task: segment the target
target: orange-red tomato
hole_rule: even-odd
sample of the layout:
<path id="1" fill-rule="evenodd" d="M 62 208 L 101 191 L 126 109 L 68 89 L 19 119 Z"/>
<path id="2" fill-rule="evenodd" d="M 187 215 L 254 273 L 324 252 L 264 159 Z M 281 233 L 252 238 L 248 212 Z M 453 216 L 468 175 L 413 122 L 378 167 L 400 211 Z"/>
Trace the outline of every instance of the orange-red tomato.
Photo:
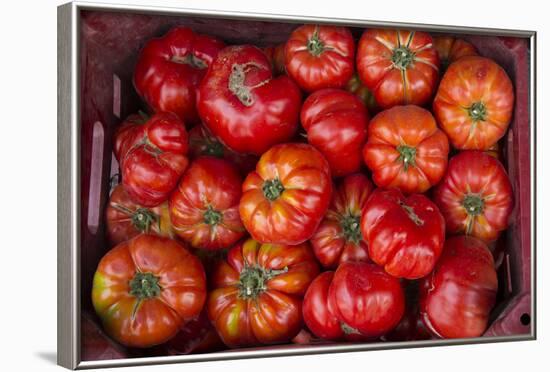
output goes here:
<path id="1" fill-rule="evenodd" d="M 332 187 L 329 165 L 323 156 L 312 145 L 296 143 L 288 143 L 274 146 L 261 156 L 255 171 L 250 173 L 245 180 L 242 187 L 243 193 L 240 203 L 240 215 L 246 228 L 253 238 L 261 242 L 279 244 L 299 244 L 307 240 L 314 234 L 328 207 L 331 199 Z"/>
<path id="2" fill-rule="evenodd" d="M 442 71 L 444 71 L 450 64 L 463 57 L 470 56 L 474 56 L 478 55 L 476 48 L 470 43 L 462 39 L 456 38 L 452 36 L 435 36 L 433 39 L 434 46 L 438 53 Z"/>
<path id="3" fill-rule="evenodd" d="M 316 233 L 312 237 L 310 241 L 317 258 L 324 267 L 335 268 L 341 263 L 347 261 L 363 261 L 368 259 L 368 247 L 361 233 L 360 224 L 361 212 L 374 188 L 368 177 L 362 174 L 354 174 L 344 177 L 334 190 L 332 201 L 328 210 Z"/>
<path id="4" fill-rule="evenodd" d="M 438 128 L 435 120 L 428 110 L 413 105 L 407 106 L 397 106 L 379 113 L 371 121 L 368 128 L 368 139 L 363 149 L 363 158 L 368 168 L 372 171 L 374 183 L 379 187 L 388 188 L 395 187 L 406 193 L 422 193 L 439 182 L 444 175 L 447 165 L 449 149 L 449 144 L 446 135 Z"/>
<path id="5" fill-rule="evenodd" d="M 122 242 L 130 239 L 142 233 L 149 233 L 161 236 L 173 237 L 174 236 L 168 208 L 168 203 L 163 203 L 156 207 L 151 208 L 147 208 L 132 201 L 122 184 L 118 184 L 113 190 L 110 197 L 109 203 L 106 209 L 106 226 L 108 238 L 112 246 L 116 245 Z"/>
<path id="6" fill-rule="evenodd" d="M 353 37 L 349 29 L 342 27 L 323 25 L 303 25 L 294 30 L 290 36 L 285 46 L 285 64 L 288 75 L 293 78 L 302 89 L 310 92 L 325 88 L 343 88 L 351 77 L 354 70 L 355 47 Z"/>
<path id="7" fill-rule="evenodd" d="M 504 70 L 492 60 L 482 57 L 472 56 L 462 58 L 451 64 L 443 76 L 433 103 L 433 111 L 440 126 L 447 135 L 455 148 L 465 150 L 487 150 L 503 137 L 506 132 L 511 120 L 514 103 L 514 92 L 512 82 Z"/>
<path id="8" fill-rule="evenodd" d="M 227 248 L 231 246 L 244 236 L 245 231 L 240 218 L 238 208 L 241 195 L 241 177 L 235 167 L 226 160 L 208 156 L 196 158 L 182 177 L 178 186 L 171 196 L 170 201 L 170 216 L 175 233 L 196 248 L 209 249 L 216 249 Z"/>
<path id="9" fill-rule="evenodd" d="M 231 347 L 247 346 L 288 342 L 302 330 L 302 298 L 312 280 L 317 276 L 320 270 L 310 247 L 307 243 L 292 246 L 265 244 L 250 239 L 229 250 L 226 261 L 220 262 L 211 279 L 211 286 L 213 290 L 209 293 L 207 305 L 208 314 L 224 343 Z"/>
<path id="10" fill-rule="evenodd" d="M 452 234 L 462 234 L 471 235 L 487 242 L 496 240 L 502 231 L 508 227 L 510 216 L 513 206 L 513 190 L 505 170 L 501 163 L 494 157 L 486 153 L 478 151 L 464 151 L 450 159 L 446 175 L 438 186 L 434 189 L 433 200 L 438 206 L 445 219 L 447 231 Z"/>
<path id="11" fill-rule="evenodd" d="M 371 29 L 364 32 L 359 42 L 357 53 L 357 69 L 359 76 L 363 82 L 373 93 L 378 104 L 383 108 L 388 108 L 396 105 L 409 104 L 423 105 L 429 102 L 435 91 L 439 74 L 439 59 L 430 34 L 412 31 Z"/>
<path id="12" fill-rule="evenodd" d="M 199 315 L 206 299 L 206 280 L 204 270 L 199 260 L 185 249 L 183 245 L 171 239 L 152 235 L 142 234 L 113 248 L 101 259 L 93 279 L 92 300 L 96 312 L 101 319 L 105 330 L 109 335 L 122 344 L 133 347 L 150 347 L 167 341 L 175 335 L 183 324 Z"/>
<path id="13" fill-rule="evenodd" d="M 263 49 L 264 52 L 268 58 L 270 62 L 273 71 L 276 76 L 286 74 L 285 61 L 285 53 L 284 55 L 285 43 L 274 46 L 270 46 Z"/>

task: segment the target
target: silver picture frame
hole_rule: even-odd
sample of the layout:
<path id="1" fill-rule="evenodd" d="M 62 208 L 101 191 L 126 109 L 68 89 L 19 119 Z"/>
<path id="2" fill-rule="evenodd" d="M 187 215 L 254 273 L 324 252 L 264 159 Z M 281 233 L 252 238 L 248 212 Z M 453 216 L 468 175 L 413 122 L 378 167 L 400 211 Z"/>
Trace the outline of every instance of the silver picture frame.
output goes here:
<path id="1" fill-rule="evenodd" d="M 58 7 L 58 117 L 57 198 L 58 202 L 57 255 L 58 274 L 57 297 L 57 356 L 58 364 L 69 369 L 77 369 L 190 362 L 329 353 L 435 346 L 529 340 L 536 340 L 536 142 L 536 31 L 482 28 L 394 22 L 382 22 L 370 20 L 347 19 L 220 11 L 194 9 L 110 4 L 74 1 Z M 202 354 L 93 361 L 82 361 L 80 357 L 81 338 L 80 331 L 81 298 L 80 265 L 80 179 L 79 104 L 80 100 L 79 61 L 79 13 L 84 10 L 119 12 L 133 12 L 185 16 L 203 16 L 247 20 L 258 20 L 317 23 L 322 24 L 326 23 L 358 27 L 385 27 L 432 31 L 529 38 L 530 44 L 529 108 L 530 112 L 531 228 L 531 333 L 515 336 L 482 337 L 472 339 L 434 340 L 406 342 L 295 346 L 291 348 L 277 348 L 261 350 L 230 351 Z"/>

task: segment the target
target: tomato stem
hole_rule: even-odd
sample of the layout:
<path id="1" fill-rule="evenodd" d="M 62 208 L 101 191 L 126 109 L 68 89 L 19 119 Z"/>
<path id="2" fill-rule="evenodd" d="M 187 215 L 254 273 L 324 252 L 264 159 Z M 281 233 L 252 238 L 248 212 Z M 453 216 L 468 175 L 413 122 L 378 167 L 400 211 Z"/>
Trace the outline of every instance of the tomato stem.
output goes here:
<path id="1" fill-rule="evenodd" d="M 410 166 L 414 166 L 415 164 L 416 148 L 404 145 L 400 145 L 396 148 L 399 153 L 400 153 L 399 160 L 403 162 L 403 166 L 405 171 L 407 171 L 409 167 Z"/>
<path id="2" fill-rule="evenodd" d="M 392 55 L 391 59 L 393 64 L 395 68 L 402 70 L 406 70 L 413 62 L 415 58 L 415 53 L 405 46 L 401 46 L 394 49 Z"/>
<path id="3" fill-rule="evenodd" d="M 222 217 L 223 217 L 221 213 L 213 208 L 213 207 L 209 205 L 206 211 L 203 215 L 204 221 L 206 224 L 214 226 L 218 224 L 222 221 Z"/>
<path id="4" fill-rule="evenodd" d="M 312 36 L 308 41 L 307 44 L 307 49 L 310 54 L 316 57 L 317 57 L 323 53 L 325 49 L 324 43 L 319 39 L 319 28 L 317 25 Z"/>
<path id="5" fill-rule="evenodd" d="M 132 213 L 131 220 L 135 228 L 142 232 L 148 233 L 152 224 L 159 221 L 158 215 L 149 209 L 145 208 L 139 208 L 134 212 Z"/>
<path id="6" fill-rule="evenodd" d="M 239 297 L 244 299 L 255 298 L 267 289 L 267 282 L 277 276 L 288 272 L 288 267 L 279 270 L 277 269 L 268 269 L 258 266 L 246 266 L 241 272 L 239 280 Z"/>
<path id="7" fill-rule="evenodd" d="M 463 206 L 466 210 L 469 215 L 474 216 L 480 215 L 483 212 L 485 205 L 484 201 L 482 197 L 476 194 L 467 194 L 463 200 L 462 204 Z"/>
<path id="8" fill-rule="evenodd" d="M 273 201 L 277 199 L 284 191 L 284 187 L 281 182 L 278 178 L 273 179 L 265 181 L 262 186 L 262 190 L 264 195 L 268 200 Z"/>
<path id="9" fill-rule="evenodd" d="M 343 231 L 343 235 L 346 240 L 352 242 L 357 245 L 362 239 L 360 227 L 360 217 L 350 213 L 347 215 L 343 216 L 340 222 L 341 227 Z"/>
<path id="10" fill-rule="evenodd" d="M 251 62 L 243 64 L 233 64 L 231 73 L 229 77 L 228 88 L 239 100 L 243 105 L 247 106 L 251 106 L 254 102 L 252 96 L 252 90 L 261 86 L 269 82 L 271 79 L 267 79 L 255 85 L 251 86 L 245 86 L 246 73 L 250 67 L 255 68 L 264 68 L 254 62 Z"/>
<path id="11" fill-rule="evenodd" d="M 485 104 L 482 102 L 474 102 L 468 109 L 468 113 L 472 120 L 477 122 L 478 121 L 486 121 L 487 111 Z"/>
<path id="12" fill-rule="evenodd" d="M 360 334 L 360 332 L 356 329 L 343 322 L 340 322 L 340 327 L 343 332 L 347 335 L 354 334 Z"/>
<path id="13" fill-rule="evenodd" d="M 160 296 L 161 288 L 159 282 L 159 278 L 151 273 L 147 273 L 137 272 L 129 283 L 130 289 L 130 295 L 137 297 L 139 299 L 148 299 Z"/>
<path id="14" fill-rule="evenodd" d="M 191 53 L 186 54 L 188 55 L 182 56 L 171 56 L 170 61 L 175 63 L 188 65 L 194 68 L 201 69 L 205 69 L 208 67 L 206 62 L 202 59 L 197 57 L 193 54 Z"/>
<path id="15" fill-rule="evenodd" d="M 412 207 L 406 204 L 402 201 L 399 201 L 399 205 L 404 209 L 408 216 L 417 226 L 421 226 L 424 224 L 424 220 L 423 220 L 417 215 Z"/>

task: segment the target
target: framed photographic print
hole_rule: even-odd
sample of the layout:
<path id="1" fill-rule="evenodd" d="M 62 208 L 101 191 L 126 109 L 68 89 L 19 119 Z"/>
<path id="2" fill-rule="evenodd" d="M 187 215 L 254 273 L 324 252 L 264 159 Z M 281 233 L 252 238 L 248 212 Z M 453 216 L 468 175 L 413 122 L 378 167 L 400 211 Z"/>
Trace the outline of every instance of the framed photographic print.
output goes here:
<path id="1" fill-rule="evenodd" d="M 535 339 L 535 131 L 536 35 L 535 31 L 479 28 L 292 16 L 71 2 L 58 8 L 58 364 L 71 369 L 357 351 L 380 349 L 527 340 Z"/>

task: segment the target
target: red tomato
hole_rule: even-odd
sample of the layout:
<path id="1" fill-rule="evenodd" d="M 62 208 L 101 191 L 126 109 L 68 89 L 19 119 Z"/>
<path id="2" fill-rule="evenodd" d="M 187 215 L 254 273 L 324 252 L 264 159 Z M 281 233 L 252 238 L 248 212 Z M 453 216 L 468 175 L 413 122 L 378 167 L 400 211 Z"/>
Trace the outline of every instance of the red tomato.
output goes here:
<path id="1" fill-rule="evenodd" d="M 207 305 L 208 315 L 226 345 L 232 347 L 288 342 L 299 333 L 302 327 L 302 298 L 312 280 L 317 276 L 319 269 L 312 251 L 307 243 L 292 246 L 263 244 L 250 239 L 232 248 L 228 253 L 227 260 L 221 262 L 211 278 L 212 291 L 209 295 Z"/>
<path id="2" fill-rule="evenodd" d="M 218 53 L 224 46 L 222 42 L 209 36 L 195 34 L 190 28 L 182 27 L 175 27 L 162 37 L 149 40 L 141 51 L 134 72 L 134 85 L 139 94 L 154 111 L 174 112 L 186 123 L 198 123 L 198 116 L 195 103 L 196 99 L 196 90 L 208 68 Z"/>
<path id="3" fill-rule="evenodd" d="M 315 92 L 308 97 L 302 106 L 301 117 L 301 123 L 307 133 L 308 142 L 318 149 L 328 160 L 333 176 L 342 176 L 359 171 L 361 164 L 361 150 L 367 136 L 368 113 L 362 102 L 353 94 L 343 90 L 335 89 L 323 89 Z"/>
<path id="4" fill-rule="evenodd" d="M 439 59 L 430 34 L 412 31 L 371 29 L 364 32 L 359 42 L 357 54 L 357 71 L 362 81 L 374 94 L 377 103 L 383 108 L 387 108 L 397 105 L 408 104 L 423 105 L 429 102 L 435 91 L 438 79 L 439 69 Z"/>
<path id="5" fill-rule="evenodd" d="M 446 221 L 447 231 L 452 234 L 465 234 L 474 236 L 488 242 L 496 240 L 502 231 L 508 227 L 510 215 L 513 207 L 513 190 L 505 170 L 501 163 L 491 155 L 477 151 L 463 151 L 450 160 L 446 175 L 438 186 L 434 189 L 433 200 L 439 207 Z"/>
<path id="6" fill-rule="evenodd" d="M 155 206 L 168 199 L 170 193 L 175 188 L 180 177 L 188 165 L 188 160 L 186 156 L 188 148 L 188 137 L 185 127 L 174 113 L 158 113 L 147 119 L 141 119 L 136 115 L 132 115 L 124 122 L 115 135 L 115 154 L 122 168 L 122 182 L 130 197 L 137 203 L 147 207 Z"/>
<path id="7" fill-rule="evenodd" d="M 101 319 L 106 332 L 117 341 L 127 346 L 136 347 L 150 347 L 167 341 L 175 335 L 184 323 L 198 316 L 205 302 L 206 296 L 206 280 L 204 271 L 200 261 L 186 250 L 183 246 L 172 239 L 142 234 L 113 248 L 101 259 L 93 280 L 92 301 L 96 312 Z"/>
<path id="8" fill-rule="evenodd" d="M 393 329 L 399 322 L 404 313 L 405 303 L 404 293 L 399 280 L 385 273 L 383 269 L 373 263 L 363 262 L 345 262 L 339 266 L 334 275 L 333 281 L 329 288 L 328 299 L 328 308 L 342 322 L 367 337 L 376 338 Z"/>
<path id="9" fill-rule="evenodd" d="M 363 261 L 368 259 L 368 251 L 367 244 L 362 237 L 360 224 L 361 212 L 374 188 L 368 177 L 362 174 L 353 174 L 342 179 L 333 194 L 329 209 L 315 234 L 311 238 L 310 242 L 317 258 L 324 267 L 335 268 L 341 263 L 347 261 Z"/>
<path id="10" fill-rule="evenodd" d="M 475 238 L 466 236 L 451 237 L 446 241 L 443 253 L 432 274 L 424 279 L 421 289 L 420 305 L 422 318 L 427 327 L 438 336 L 444 338 L 456 338 L 477 337 L 482 335 L 487 327 L 490 312 L 494 305 L 498 286 L 497 277 L 492 256 L 486 245 L 481 241 Z"/>
<path id="11" fill-rule="evenodd" d="M 287 72 L 298 84 L 301 88 L 309 92 L 325 88 L 343 88 L 352 76 L 354 68 L 355 47 L 353 37 L 348 28 L 324 25 L 303 25 L 294 30 L 290 36 L 285 46 L 285 64 Z"/>
<path id="12" fill-rule="evenodd" d="M 434 114 L 440 126 L 447 135 L 455 148 L 466 150 L 487 150 L 504 136 L 511 121 L 514 102 L 514 94 L 512 82 L 504 70 L 492 60 L 482 57 L 471 56 L 473 57 L 464 57 L 451 64 L 443 76 L 433 103 Z"/>
<path id="13" fill-rule="evenodd" d="M 438 53 L 442 70 L 446 70 L 449 65 L 462 57 L 478 55 L 476 48 L 470 43 L 464 40 L 450 36 L 437 36 L 433 38 L 434 46 Z"/>
<path id="14" fill-rule="evenodd" d="M 207 316 L 206 311 L 203 310 L 198 318 L 190 321 L 181 328 L 177 335 L 172 338 L 166 345 L 166 351 L 171 355 L 180 355 L 206 353 L 225 349 L 225 346 L 218 335 Z"/>
<path id="15" fill-rule="evenodd" d="M 363 149 L 363 158 L 367 166 L 372 172 L 373 180 L 377 186 L 385 188 L 395 187 L 406 193 L 423 193 L 441 180 L 445 173 L 448 159 L 449 145 L 447 137 L 437 126 L 436 122 L 430 112 L 417 106 L 410 105 L 408 106 L 397 106 L 376 115 L 372 120 L 368 128 L 368 139 Z"/>
<path id="16" fill-rule="evenodd" d="M 372 261 L 382 266 L 387 273 L 398 278 L 415 279 L 420 278 L 431 272 L 441 253 L 445 238 L 445 221 L 435 204 L 422 194 L 414 194 L 406 198 L 399 190 L 395 189 L 386 190 L 378 189 L 372 193 L 363 210 L 361 222 L 361 229 L 363 236 L 369 247 L 369 256 Z"/>
<path id="17" fill-rule="evenodd" d="M 176 234 L 196 248 L 209 249 L 217 249 L 230 247 L 245 235 L 245 231 L 240 219 L 238 207 L 241 194 L 241 186 L 242 180 L 236 168 L 226 160 L 206 156 L 195 159 L 183 176 L 178 186 L 170 198 L 170 216 Z"/>
<path id="18" fill-rule="evenodd" d="M 362 83 L 358 75 L 355 72 L 352 77 L 346 85 L 345 89 L 350 92 L 356 95 L 365 105 L 369 113 L 375 113 L 381 110 L 380 109 L 372 92 Z"/>
<path id="19" fill-rule="evenodd" d="M 164 203 L 154 208 L 147 208 L 133 202 L 122 185 L 117 185 L 111 194 L 109 203 L 106 209 L 106 228 L 109 241 L 113 246 L 130 239 L 142 233 L 151 233 L 155 235 L 170 237 L 174 235 L 168 209 L 168 204 Z"/>
<path id="20" fill-rule="evenodd" d="M 261 50 L 252 45 L 228 47 L 221 51 L 199 87 L 197 102 L 199 114 L 205 125 L 226 145 L 235 151 L 260 155 L 275 144 L 288 141 L 293 137 L 297 129 L 301 100 L 301 92 L 294 82 L 286 76 L 273 78 L 269 61 Z"/>
<path id="21" fill-rule="evenodd" d="M 282 75 L 286 74 L 285 61 L 285 56 L 284 52 L 285 44 L 279 44 L 279 45 L 267 47 L 263 49 L 264 52 L 270 61 L 271 67 L 275 75 Z"/>
<path id="22" fill-rule="evenodd" d="M 261 157 L 256 167 L 256 171 L 250 173 L 245 180 L 242 187 L 243 193 L 240 203 L 240 215 L 245 226 L 253 238 L 261 242 L 292 245 L 299 244 L 307 240 L 314 234 L 328 207 L 331 199 L 332 187 L 329 165 L 322 155 L 312 145 L 292 143 L 274 146 Z"/>

